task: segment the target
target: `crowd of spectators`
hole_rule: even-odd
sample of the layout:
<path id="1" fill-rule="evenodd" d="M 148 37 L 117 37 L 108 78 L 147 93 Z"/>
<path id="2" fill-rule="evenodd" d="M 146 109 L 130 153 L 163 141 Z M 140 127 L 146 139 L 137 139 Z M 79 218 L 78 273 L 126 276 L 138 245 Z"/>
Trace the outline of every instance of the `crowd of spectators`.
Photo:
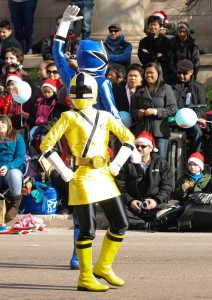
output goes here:
<path id="1" fill-rule="evenodd" d="M 147 19 L 145 30 L 147 35 L 140 40 L 137 53 L 140 63 L 131 63 L 132 45 L 126 41 L 120 23 L 108 25 L 108 35 L 105 39 L 104 45 L 108 56 L 108 65 L 104 79 L 114 100 L 113 103 L 115 111 L 128 113 L 131 122 L 130 129 L 136 138 L 136 146 L 141 156 L 139 163 L 135 163 L 128 159 L 117 178 L 117 184 L 123 195 L 129 217 L 133 221 L 131 228 L 144 229 L 147 221 L 155 215 L 161 204 L 165 203 L 174 190 L 172 171 L 167 163 L 170 131 L 169 117 L 175 115 L 178 108 L 189 107 L 197 112 L 198 122 L 193 127 L 185 130 L 187 138 L 191 140 L 189 154 L 203 152 L 203 135 L 202 128 L 206 126 L 205 118 L 206 108 L 206 103 L 203 86 L 196 81 L 199 65 L 199 48 L 191 36 L 189 24 L 183 21 L 177 24 L 174 36 L 168 36 L 163 32 L 165 19 L 161 17 L 161 13 L 155 13 Z M 62 112 L 70 109 L 70 99 L 54 58 L 52 49 L 55 35 L 60 23 L 62 16 L 56 18 L 55 32 L 43 39 L 41 49 L 43 61 L 40 65 L 38 70 L 39 80 L 35 81 L 23 68 L 24 54 L 29 53 L 33 47 L 31 42 L 33 38 L 33 33 L 31 27 L 31 37 L 27 36 L 24 43 L 17 28 L 14 37 L 12 28 L 18 25 L 11 13 L 12 23 L 8 20 L 0 21 L 0 60 L 1 112 L 11 118 L 13 129 L 20 129 L 23 124 L 28 126 L 30 131 L 30 146 L 35 147 L 38 152 L 35 141 L 39 135 L 40 141 L 60 116 Z M 76 72 L 78 68 L 76 54 L 80 44 L 74 33 L 75 25 L 72 24 L 68 31 L 63 50 L 67 66 Z M 69 1 L 75 5 L 82 5 L 82 12 L 84 19 L 82 26 L 82 40 L 88 40 L 90 36 L 94 1 Z M 11 90 L 14 84 L 21 80 L 26 81 L 30 85 L 32 92 L 30 99 L 23 105 L 17 105 L 11 95 Z M 181 181 L 177 185 L 176 196 L 184 193 L 186 189 Z M 24 2 L 10 0 L 8 4 L 21 6 Z M 140 202 L 145 201 L 148 200 L 148 209 L 141 208 Z M 89 7 L 90 15 L 86 15 L 86 7 Z M 26 2 L 34 2 L 34 10 L 37 2 L 31 0 Z M 121 143 L 117 141 L 115 146 L 120 147 Z M 102 109 L 109 110 L 103 104 Z M 64 202 L 67 209 L 67 198 Z M 157 147 L 158 153 L 153 152 Z M 198 107 L 198 105 L 205 105 L 205 107 Z M 100 91 L 99 97 L 103 97 Z"/>

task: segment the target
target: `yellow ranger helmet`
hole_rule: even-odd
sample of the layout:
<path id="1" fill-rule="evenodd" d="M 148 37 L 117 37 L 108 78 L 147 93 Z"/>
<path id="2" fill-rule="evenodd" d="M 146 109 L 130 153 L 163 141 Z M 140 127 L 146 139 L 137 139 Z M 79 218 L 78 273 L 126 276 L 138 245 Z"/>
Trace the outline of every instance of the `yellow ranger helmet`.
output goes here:
<path id="1" fill-rule="evenodd" d="M 91 106 L 97 102 L 97 98 L 98 86 L 96 81 L 94 77 L 85 73 L 80 72 L 72 78 L 70 86 L 70 97 L 73 104 L 77 109 L 82 109 Z"/>

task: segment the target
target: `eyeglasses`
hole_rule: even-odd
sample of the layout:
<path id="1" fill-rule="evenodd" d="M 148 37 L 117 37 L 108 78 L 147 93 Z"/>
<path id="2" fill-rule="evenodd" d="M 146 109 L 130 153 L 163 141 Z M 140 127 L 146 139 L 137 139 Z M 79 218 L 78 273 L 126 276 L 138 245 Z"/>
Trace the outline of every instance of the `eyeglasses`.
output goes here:
<path id="1" fill-rule="evenodd" d="M 186 76 L 187 74 L 188 76 L 188 72 L 186 71 L 182 72 L 184 71 L 177 71 L 177 74 L 180 75 L 181 75 L 181 74 Z"/>
<path id="2" fill-rule="evenodd" d="M 52 74 L 57 75 L 58 73 L 58 71 L 56 70 L 47 70 L 47 74 Z"/>
<path id="3" fill-rule="evenodd" d="M 139 149 L 139 148 L 144 149 L 150 146 L 148 145 L 136 145 L 136 148 Z"/>
<path id="4" fill-rule="evenodd" d="M 119 29 L 110 29 L 109 32 L 111 33 L 115 32 L 116 33 L 120 31 Z"/>

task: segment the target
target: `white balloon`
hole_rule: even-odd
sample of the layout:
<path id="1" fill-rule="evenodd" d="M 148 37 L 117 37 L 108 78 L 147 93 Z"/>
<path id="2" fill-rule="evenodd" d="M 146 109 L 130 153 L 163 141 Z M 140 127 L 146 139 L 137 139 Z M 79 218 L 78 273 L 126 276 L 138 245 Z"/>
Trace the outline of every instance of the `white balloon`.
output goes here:
<path id="1" fill-rule="evenodd" d="M 31 87 L 27 82 L 23 81 L 19 81 L 14 84 L 12 90 L 12 96 L 15 101 L 20 104 L 22 104 L 29 100 L 29 99 L 31 96 L 32 92 Z"/>
<path id="2" fill-rule="evenodd" d="M 178 110 L 175 116 L 176 123 L 182 128 L 189 128 L 195 125 L 198 119 L 196 114 L 192 109 L 188 108 L 183 108 Z"/>

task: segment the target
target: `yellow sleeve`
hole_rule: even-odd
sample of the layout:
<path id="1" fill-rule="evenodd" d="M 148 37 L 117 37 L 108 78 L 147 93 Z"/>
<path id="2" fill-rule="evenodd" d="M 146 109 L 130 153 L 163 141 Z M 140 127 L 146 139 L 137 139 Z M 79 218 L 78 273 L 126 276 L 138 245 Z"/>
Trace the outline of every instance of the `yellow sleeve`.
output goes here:
<path id="1" fill-rule="evenodd" d="M 128 128 L 124 126 L 121 122 L 117 120 L 110 114 L 108 114 L 108 118 L 109 118 L 108 122 L 109 130 L 116 136 L 117 136 L 122 143 L 128 143 L 132 145 L 135 145 L 135 138 L 134 136 Z"/>
<path id="2" fill-rule="evenodd" d="M 63 113 L 62 113 L 60 118 L 50 130 L 46 135 L 44 139 L 41 143 L 40 148 L 43 154 L 46 150 L 53 148 L 55 145 L 61 138 L 71 124 L 72 123 L 72 119 L 70 113 L 71 112 L 65 112 Z"/>

